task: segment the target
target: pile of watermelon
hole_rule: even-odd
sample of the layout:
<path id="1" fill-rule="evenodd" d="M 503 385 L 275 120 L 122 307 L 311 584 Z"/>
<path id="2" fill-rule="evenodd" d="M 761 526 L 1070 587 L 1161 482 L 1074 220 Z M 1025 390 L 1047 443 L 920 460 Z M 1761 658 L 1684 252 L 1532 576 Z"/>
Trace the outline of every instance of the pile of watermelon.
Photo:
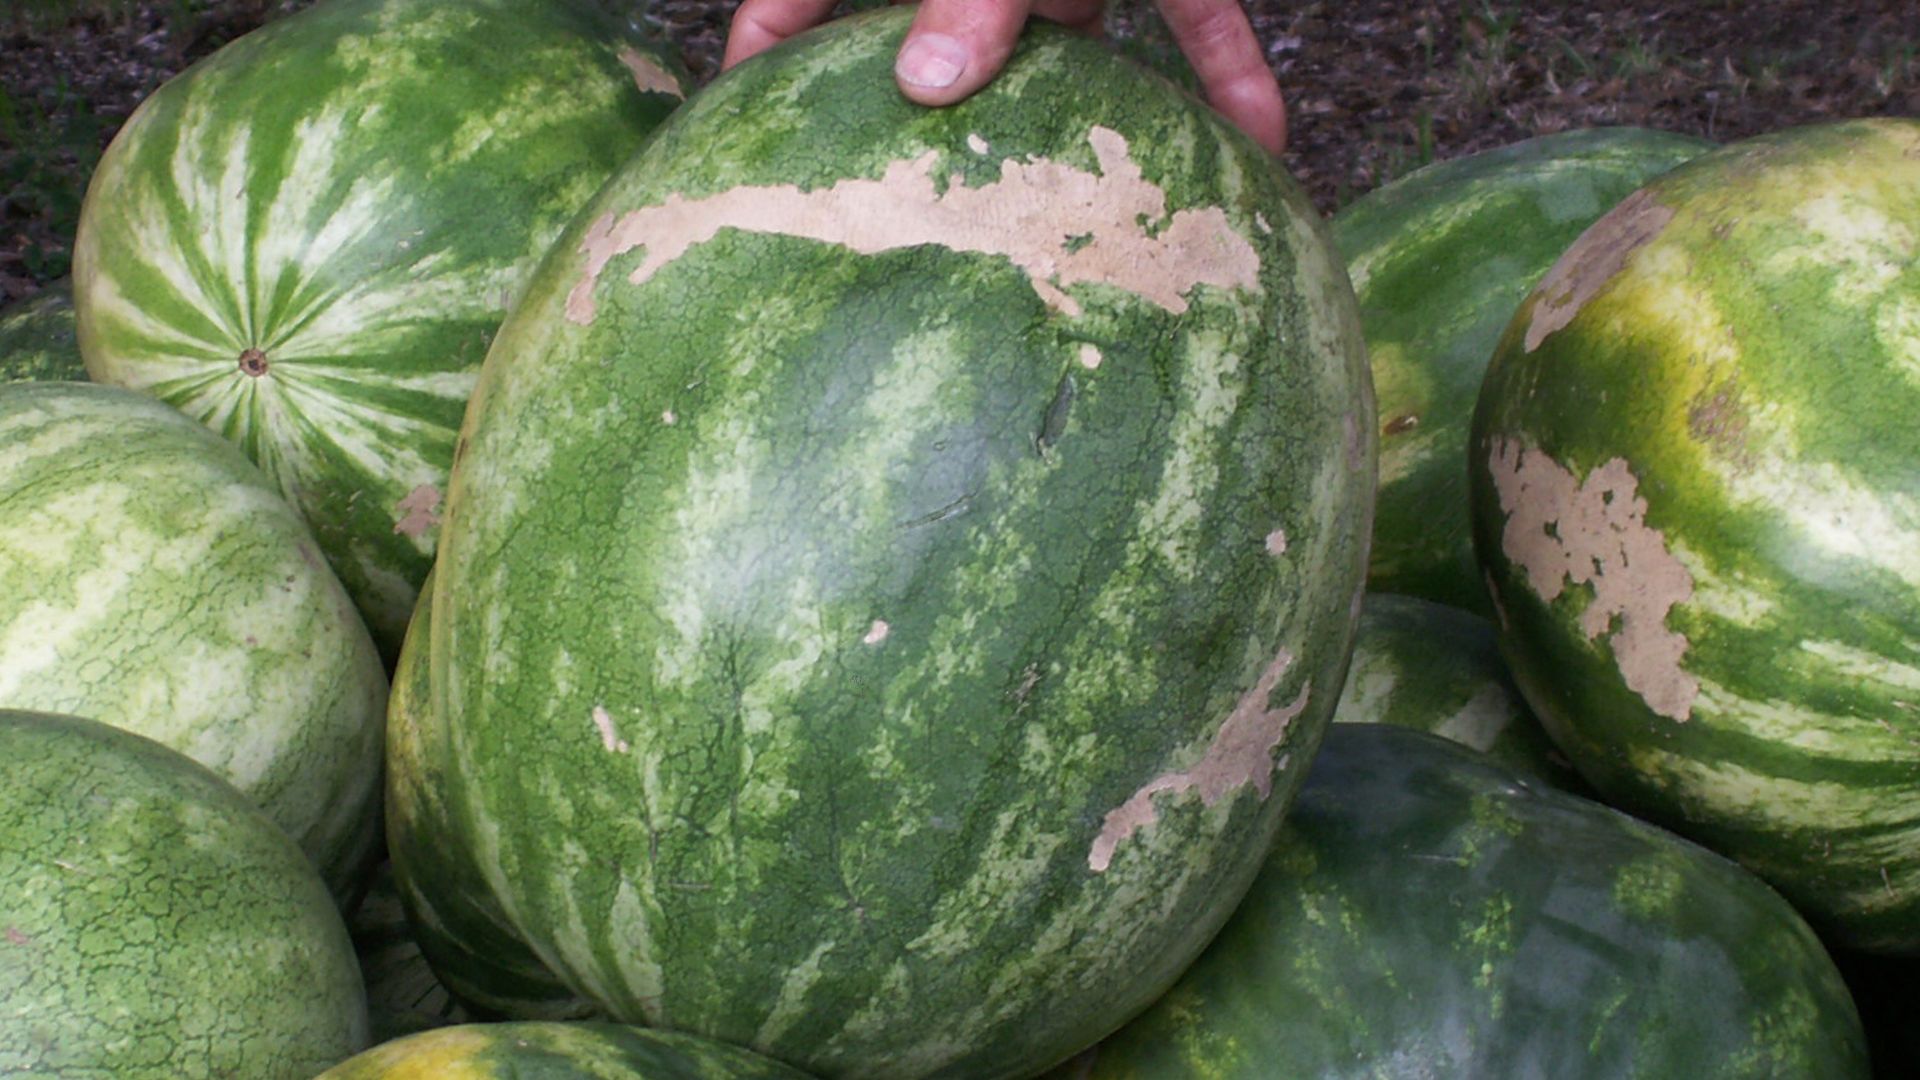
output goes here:
<path id="1" fill-rule="evenodd" d="M 0 1073 L 110 1077 L 1521 1077 L 1910 1075 L 1920 904 L 1920 121 L 1843 121 L 1721 145 L 1636 128 L 1566 132 L 1421 170 L 1322 220 L 1284 170 L 1194 98 L 1094 41 L 1036 24 L 988 91 L 937 111 L 904 102 L 889 74 L 909 13 L 887 9 L 828 22 L 696 91 L 669 53 L 571 0 L 326 0 L 237 41 L 153 94 L 113 143 L 88 190 L 71 287 L 0 323 Z"/>

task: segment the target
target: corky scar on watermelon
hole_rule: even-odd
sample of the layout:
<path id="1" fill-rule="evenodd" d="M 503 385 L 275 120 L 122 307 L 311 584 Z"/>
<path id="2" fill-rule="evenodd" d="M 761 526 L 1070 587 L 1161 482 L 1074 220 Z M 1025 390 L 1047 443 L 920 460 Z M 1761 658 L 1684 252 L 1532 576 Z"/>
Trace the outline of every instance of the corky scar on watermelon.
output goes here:
<path id="1" fill-rule="evenodd" d="M 1666 626 L 1667 613 L 1693 596 L 1692 575 L 1668 549 L 1663 532 L 1645 523 L 1646 503 L 1637 492 L 1637 480 L 1626 461 L 1617 457 L 1591 471 L 1584 481 L 1539 450 L 1502 437 L 1495 442 L 1488 464 L 1506 520 L 1500 548 L 1511 563 L 1522 570 L 1531 591 L 1550 604 L 1571 584 L 1590 586 L 1594 595 L 1580 616 L 1580 627 L 1590 641 L 1611 633 L 1609 644 L 1626 685 L 1658 715 L 1682 721 L 1688 718 L 1700 684 L 1680 666 L 1690 642 Z"/>
<path id="2" fill-rule="evenodd" d="M 940 150 L 889 164 L 879 179 L 846 179 L 811 192 L 794 185 L 742 186 L 692 200 L 674 193 L 655 206 L 598 217 L 579 246 L 588 266 L 566 300 L 567 319 L 585 326 L 595 315 L 594 289 L 609 260 L 640 247 L 647 253 L 627 279 L 638 286 L 696 245 L 710 240 L 723 228 L 812 239 L 869 254 L 928 244 L 1006 258 L 1025 273 L 1047 307 L 1073 317 L 1082 309 L 1065 290 L 1076 283 L 1100 283 L 1130 292 L 1176 315 L 1188 309 L 1187 295 L 1200 284 L 1259 292 L 1260 258 L 1252 245 L 1232 227 L 1222 207 L 1168 210 L 1165 191 L 1145 178 L 1120 133 L 1097 125 L 1087 135 L 1099 166 L 1097 173 L 1041 158 L 1002 160 L 999 180 L 973 188 L 954 180 L 941 191 L 934 181 Z"/>
<path id="3" fill-rule="evenodd" d="M 1309 701 L 1310 686 L 1304 686 L 1292 702 L 1278 709 L 1271 708 L 1269 698 L 1293 663 L 1292 654 L 1282 650 L 1241 697 L 1199 762 L 1187 770 L 1163 774 L 1147 783 L 1121 805 L 1106 814 L 1088 855 L 1089 869 L 1103 874 L 1110 866 L 1120 843 L 1157 821 L 1155 795 L 1197 791 L 1205 807 L 1211 807 L 1235 792 L 1251 786 L 1263 801 L 1271 792 L 1273 772 L 1286 766 L 1285 756 L 1276 763 L 1272 754 Z"/>
<path id="4" fill-rule="evenodd" d="M 1589 227 L 1549 270 L 1536 289 L 1523 345 L 1525 352 L 1532 353 L 1553 333 L 1569 325 L 1583 307 L 1624 267 L 1633 253 L 1655 238 L 1675 216 L 1674 210 L 1657 202 L 1653 195 L 1644 189 L 1633 193 Z"/>

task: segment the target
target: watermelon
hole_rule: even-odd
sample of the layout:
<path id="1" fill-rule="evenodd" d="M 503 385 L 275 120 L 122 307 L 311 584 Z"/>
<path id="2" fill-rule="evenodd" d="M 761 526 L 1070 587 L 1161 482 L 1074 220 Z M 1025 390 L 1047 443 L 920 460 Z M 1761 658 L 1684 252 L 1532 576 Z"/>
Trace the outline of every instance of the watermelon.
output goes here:
<path id="1" fill-rule="evenodd" d="M 1697 158 L 1632 195 L 1584 234 L 1526 300 L 1502 338 L 1475 415 L 1470 453 L 1476 546 L 1502 615 L 1502 648 L 1529 703 L 1576 767 L 1605 797 L 1734 857 L 1772 882 L 1837 941 L 1870 951 L 1920 951 L 1920 469 L 1920 119 L 1828 123 L 1761 136 Z"/>
<path id="2" fill-rule="evenodd" d="M 533 1022 L 470 1024 L 412 1035 L 373 1048 L 322 1074 L 317 1080 L 408 1080 L 431 1077 L 446 1080 L 765 1080 L 806 1080 L 805 1074 L 747 1050 L 688 1035 L 606 1023 Z"/>
<path id="3" fill-rule="evenodd" d="M 561 982 L 618 1020 L 702 1032 L 828 1076 L 1027 1076 L 1093 1042 L 1169 984 L 1223 920 L 1251 878 L 1339 696 L 1362 582 L 1373 485 L 1373 411 L 1352 293 L 1311 204 L 1253 143 L 1197 102 L 1099 44 L 1056 27 L 1034 26 L 992 87 L 951 108 L 925 110 L 901 99 L 890 70 L 912 11 L 890 8 L 830 23 L 733 69 L 681 108 L 569 229 L 499 333 L 463 427 L 432 595 L 425 774 L 442 777 L 439 833 L 419 838 L 489 887 L 492 905 Z"/>
<path id="4" fill-rule="evenodd" d="M 390 660 L 432 557 L 455 433 L 490 338 L 526 275 L 558 230 L 681 97 L 681 79 L 587 0 L 327 0 L 242 37 L 161 87 L 135 111 L 104 154 L 86 196 L 75 246 L 75 298 L 86 368 L 96 380 L 141 389 L 165 400 L 241 445 L 303 512 Z"/>
<path id="5" fill-rule="evenodd" d="M 434 575 L 430 571 L 396 665 L 387 716 L 385 814 L 393 895 L 402 908 L 412 939 L 436 984 L 449 990 L 456 1005 L 484 1020 L 506 1016 L 544 1020 L 575 1020 L 597 1016 L 597 1008 L 567 988 L 523 941 L 476 866 L 445 843 L 453 828 L 447 791 L 457 778 L 444 770 L 450 762 L 445 726 L 430 721 L 431 679 L 427 642 L 430 634 Z M 370 997 L 377 1006 L 385 997 L 376 993 Z"/>
<path id="6" fill-rule="evenodd" d="M 1468 430 L 1479 385 L 1499 338 L 1520 301 L 1586 227 L 1642 184 L 1712 146 L 1696 138 L 1639 128 L 1590 128 L 1543 136 L 1422 168 L 1345 206 L 1333 218 L 1334 234 L 1360 301 L 1378 401 L 1380 425 L 1380 484 L 1368 586 L 1375 591 L 1411 595 L 1492 615 L 1472 548 L 1466 465 Z"/>
<path id="7" fill-rule="evenodd" d="M 69 286 L 63 284 L 47 288 L 27 299 L 0 310 L 0 383 L 27 381 L 83 380 L 87 378 L 77 342 L 76 320 Z"/>
<path id="8" fill-rule="evenodd" d="M 366 1046 L 367 1015 L 354 955 L 339 913 L 316 871 L 288 837 L 230 785 L 183 755 L 138 735 L 81 718 L 0 709 L 0 1075 L 155 1080 L 189 1077 L 245 1077 L 249 1080 L 304 1080 Z"/>
<path id="9" fill-rule="evenodd" d="M 1165 997 L 1063 1075 L 1103 1080 L 1488 1077 L 1614 1078 L 1623 1076 L 1830 1080 L 1867 1076 L 1866 1040 L 1843 978 L 1808 925 L 1773 890 L 1729 860 L 1600 804 L 1532 782 L 1438 736 L 1384 726 L 1338 725 L 1331 733 L 1252 893 L 1213 945 Z"/>
<path id="10" fill-rule="evenodd" d="M 0 707 L 72 713 L 131 729 L 196 759 L 236 786 L 299 842 L 343 900 L 355 893 L 380 830 L 377 805 L 386 679 L 369 633 L 302 522 L 262 473 L 230 444 L 160 402 L 132 391 L 89 383 L 29 382 L 0 385 Z"/>
<path id="11" fill-rule="evenodd" d="M 1335 723 L 1380 723 L 1426 731 L 1479 751 L 1518 773 L 1567 789 L 1584 791 L 1584 785 L 1527 708 L 1498 651 L 1495 629 L 1491 621 L 1465 610 L 1414 597 L 1370 592 L 1363 601 L 1347 680 L 1333 718 Z"/>

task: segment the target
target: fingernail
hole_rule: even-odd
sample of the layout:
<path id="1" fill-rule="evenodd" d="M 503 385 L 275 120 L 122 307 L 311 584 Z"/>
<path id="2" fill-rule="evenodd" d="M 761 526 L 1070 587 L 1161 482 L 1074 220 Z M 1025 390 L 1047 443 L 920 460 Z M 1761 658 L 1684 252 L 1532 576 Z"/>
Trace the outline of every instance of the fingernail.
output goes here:
<path id="1" fill-rule="evenodd" d="M 940 90 L 953 84 L 964 70 L 970 57 L 959 40 L 941 33 L 929 32 L 915 37 L 903 47 L 896 61 L 896 76 L 908 85 Z"/>

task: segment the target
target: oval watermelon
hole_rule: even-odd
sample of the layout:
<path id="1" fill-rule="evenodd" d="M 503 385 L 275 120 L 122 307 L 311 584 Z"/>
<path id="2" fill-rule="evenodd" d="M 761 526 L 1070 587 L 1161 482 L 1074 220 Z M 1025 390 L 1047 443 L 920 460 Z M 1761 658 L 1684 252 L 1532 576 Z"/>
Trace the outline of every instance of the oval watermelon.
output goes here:
<path id="1" fill-rule="evenodd" d="M 69 286 L 62 284 L 47 288 L 30 298 L 0 311 L 0 383 L 20 381 L 85 381 L 87 377 L 77 341 L 76 320 Z"/>
<path id="2" fill-rule="evenodd" d="M 1764 883 L 1724 858 L 1602 805 L 1531 782 L 1437 736 L 1387 727 L 1341 725 L 1332 730 L 1255 888 L 1213 945 L 1165 997 L 1067 1073 L 1087 1078 L 1247 1080 L 1294 1077 L 1406 1080 L 1439 1076 L 1584 1078 L 1663 1077 L 1834 1080 L 1867 1076 L 1866 1037 L 1839 971 L 1805 922 Z"/>
<path id="3" fill-rule="evenodd" d="M 954 108 L 924 110 L 899 98 L 890 66 L 912 12 L 892 9 L 836 22 L 737 68 L 687 103 L 563 238 L 496 339 L 462 434 L 432 605 L 429 720 L 444 725 L 445 836 L 424 838 L 469 861 L 528 945 L 565 983 L 621 1020 L 692 1029 L 831 1075 L 1003 1077 L 1031 1073 L 1091 1042 L 1171 982 L 1244 890 L 1339 696 L 1361 584 L 1373 480 L 1372 406 L 1352 295 L 1311 206 L 1250 140 L 1162 81 L 1078 35 L 1036 26 L 994 86 Z"/>
<path id="4" fill-rule="evenodd" d="M 432 556 L 456 428 L 491 336 L 526 275 L 561 227 L 678 100 L 682 86 L 657 57 L 584 0 L 330 0 L 242 37 L 161 87 L 128 120 L 102 158 L 85 199 L 74 255 L 80 341 L 94 379 L 149 391 L 240 444 L 300 509 L 391 660 Z"/>
<path id="5" fill-rule="evenodd" d="M 1346 683 L 1333 718 L 1335 723 L 1380 723 L 1429 732 L 1481 752 L 1507 768 L 1567 790 L 1583 791 L 1585 786 L 1528 709 L 1499 652 L 1495 628 L 1490 621 L 1465 610 L 1414 597 L 1369 592 L 1364 599 Z"/>
<path id="6" fill-rule="evenodd" d="M 1380 486 L 1368 586 L 1378 592 L 1412 595 L 1492 615 L 1472 546 L 1466 474 L 1467 433 L 1481 380 L 1503 330 L 1521 300 L 1587 226 L 1644 183 L 1713 145 L 1690 137 L 1638 128 L 1598 128 L 1547 135 L 1422 168 L 1351 203 L 1333 217 L 1334 234 L 1360 301 L 1380 415 Z"/>
<path id="7" fill-rule="evenodd" d="M 130 732 L 74 717 L 0 710 L 0 1075 L 161 1080 L 195 1077 L 304 1080 L 366 1046 L 368 1016 L 346 927 L 318 875 L 290 839 L 227 783 L 181 754 Z"/>
<path id="8" fill-rule="evenodd" d="M 0 385 L 0 706 L 84 715 L 149 736 L 207 765 L 246 794 L 301 845 L 342 898 L 354 895 L 379 834 L 377 805 L 386 678 L 367 630 L 297 514 L 238 450 L 167 406 L 132 391 L 86 383 L 53 382 Z"/>
<path id="9" fill-rule="evenodd" d="M 464 1025 L 411 1035 L 373 1048 L 327 1071 L 315 1080 L 411 1080 L 430 1077 L 439 1080 L 733 1080 L 806 1080 L 805 1074 L 747 1050 L 688 1035 L 605 1023 L 520 1022 Z"/>
<path id="10" fill-rule="evenodd" d="M 1474 422 L 1471 456 L 1476 545 L 1503 615 L 1502 647 L 1529 702 L 1578 769 L 1606 797 L 1734 857 L 1768 879 L 1840 941 L 1874 950 L 1920 950 L 1920 470 L 1920 121 L 1887 119 L 1814 126 L 1751 139 L 1694 160 L 1637 192 L 1581 237 L 1518 311 L 1490 368 Z"/>

